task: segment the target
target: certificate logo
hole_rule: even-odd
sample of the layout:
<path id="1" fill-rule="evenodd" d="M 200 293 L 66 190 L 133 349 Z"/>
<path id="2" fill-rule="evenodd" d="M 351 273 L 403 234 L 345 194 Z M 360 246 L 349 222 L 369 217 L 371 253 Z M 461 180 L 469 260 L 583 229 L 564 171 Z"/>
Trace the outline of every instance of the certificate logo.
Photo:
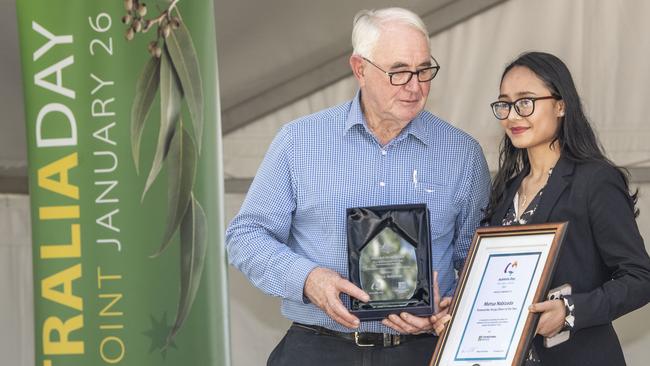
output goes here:
<path id="1" fill-rule="evenodd" d="M 513 262 L 508 263 L 504 269 L 503 273 L 505 273 L 511 276 L 513 275 L 514 271 L 517 267 L 518 265 L 517 261 L 513 261 Z"/>

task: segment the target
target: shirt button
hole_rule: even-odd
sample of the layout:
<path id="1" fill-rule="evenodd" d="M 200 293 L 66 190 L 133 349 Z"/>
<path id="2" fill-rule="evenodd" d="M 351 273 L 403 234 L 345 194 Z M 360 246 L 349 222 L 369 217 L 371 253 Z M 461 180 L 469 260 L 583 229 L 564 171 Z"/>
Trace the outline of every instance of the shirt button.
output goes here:
<path id="1" fill-rule="evenodd" d="M 381 154 L 385 156 L 386 154 L 387 156 L 387 151 L 382 149 L 381 152 Z"/>
<path id="2" fill-rule="evenodd" d="M 383 187 L 385 186 L 385 182 L 381 181 L 380 180 L 379 184 L 382 188 Z"/>

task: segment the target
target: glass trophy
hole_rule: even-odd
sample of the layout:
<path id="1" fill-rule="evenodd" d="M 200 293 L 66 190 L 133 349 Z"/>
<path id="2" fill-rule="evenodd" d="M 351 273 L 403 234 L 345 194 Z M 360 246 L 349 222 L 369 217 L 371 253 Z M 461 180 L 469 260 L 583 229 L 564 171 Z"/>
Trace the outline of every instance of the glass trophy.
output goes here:
<path id="1" fill-rule="evenodd" d="M 429 215 L 425 204 L 411 205 L 382 206 L 347 209 L 347 227 L 350 281 L 370 295 L 370 300 L 366 304 L 352 297 L 350 304 L 350 311 L 362 320 L 371 320 L 382 319 L 392 313 L 408 312 L 415 315 L 424 316 L 432 314 L 433 310 L 432 306 Z"/>

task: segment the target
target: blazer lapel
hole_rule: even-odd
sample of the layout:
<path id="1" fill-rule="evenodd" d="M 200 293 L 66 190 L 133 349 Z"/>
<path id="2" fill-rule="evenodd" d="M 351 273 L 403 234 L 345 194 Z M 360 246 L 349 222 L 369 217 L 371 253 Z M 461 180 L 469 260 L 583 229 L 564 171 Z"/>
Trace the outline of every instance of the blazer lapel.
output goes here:
<path id="1" fill-rule="evenodd" d="M 553 170 L 553 172 L 545 188 L 537 208 L 530 223 L 533 224 L 548 222 L 549 216 L 553 207 L 555 206 L 560 196 L 568 184 L 570 180 L 569 176 L 573 175 L 575 168 L 575 163 L 561 156 Z"/>
<path id="2" fill-rule="evenodd" d="M 512 202 L 520 184 L 523 179 L 528 173 L 528 169 L 526 169 L 519 173 L 507 186 L 503 199 L 502 199 L 490 221 L 490 225 L 497 226 L 501 226 L 506 213 Z"/>

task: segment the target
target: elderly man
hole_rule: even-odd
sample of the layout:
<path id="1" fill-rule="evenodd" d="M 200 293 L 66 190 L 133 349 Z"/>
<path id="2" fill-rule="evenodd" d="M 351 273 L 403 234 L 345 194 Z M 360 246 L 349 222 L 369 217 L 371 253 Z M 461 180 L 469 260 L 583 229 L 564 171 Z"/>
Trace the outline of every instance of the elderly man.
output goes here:
<path id="1" fill-rule="evenodd" d="M 433 326 L 440 322 L 455 288 L 455 270 L 461 270 L 473 235 L 488 199 L 489 174 L 480 146 L 469 136 L 424 110 L 432 81 L 440 67 L 430 53 L 428 33 L 419 16 L 405 9 L 388 8 L 374 11 L 360 11 L 354 19 L 350 65 L 360 89 L 351 101 L 296 120 L 284 126 L 273 141 L 261 165 L 239 214 L 233 219 L 226 233 L 229 260 L 265 293 L 282 298 L 282 314 L 294 323 L 269 358 L 268 365 L 362 365 L 425 364 L 431 357 L 437 340 Z M 432 265 L 437 272 L 435 288 L 446 298 L 435 297 L 440 314 L 431 318 L 419 317 L 407 313 L 393 314 L 382 321 L 359 321 L 345 306 L 351 296 L 365 302 L 370 296 L 346 279 L 348 275 L 345 218 L 347 208 L 425 202 L 430 212 Z"/>

